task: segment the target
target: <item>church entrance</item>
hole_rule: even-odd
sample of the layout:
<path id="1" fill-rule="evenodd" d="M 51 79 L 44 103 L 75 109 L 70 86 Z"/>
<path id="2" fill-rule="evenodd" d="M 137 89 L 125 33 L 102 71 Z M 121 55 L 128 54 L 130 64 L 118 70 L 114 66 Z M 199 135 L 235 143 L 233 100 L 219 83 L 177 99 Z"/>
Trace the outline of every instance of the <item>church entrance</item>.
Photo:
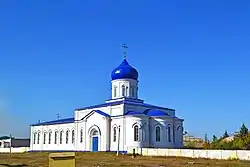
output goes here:
<path id="1" fill-rule="evenodd" d="M 98 136 L 94 136 L 96 137 L 92 137 L 92 152 L 98 152 Z"/>
<path id="2" fill-rule="evenodd" d="M 98 152 L 99 148 L 99 134 L 97 130 L 95 129 L 94 128 L 91 132 L 91 142 L 92 152 Z"/>

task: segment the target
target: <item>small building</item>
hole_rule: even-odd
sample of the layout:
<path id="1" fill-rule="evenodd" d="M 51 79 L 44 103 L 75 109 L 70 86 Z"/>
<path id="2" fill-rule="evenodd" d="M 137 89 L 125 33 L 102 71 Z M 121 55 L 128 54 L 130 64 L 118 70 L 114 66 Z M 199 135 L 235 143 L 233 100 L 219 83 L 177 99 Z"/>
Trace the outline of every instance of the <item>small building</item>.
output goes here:
<path id="1" fill-rule="evenodd" d="M 30 139 L 21 139 L 11 138 L 7 136 L 2 136 L 4 137 L 0 137 L 0 148 L 10 148 L 10 146 L 13 147 L 29 147 L 30 145 Z"/>
<path id="2" fill-rule="evenodd" d="M 184 142 L 202 142 L 200 143 L 204 142 L 203 138 L 199 137 L 194 137 L 196 136 L 185 134 L 187 135 L 183 135 L 183 138 Z"/>

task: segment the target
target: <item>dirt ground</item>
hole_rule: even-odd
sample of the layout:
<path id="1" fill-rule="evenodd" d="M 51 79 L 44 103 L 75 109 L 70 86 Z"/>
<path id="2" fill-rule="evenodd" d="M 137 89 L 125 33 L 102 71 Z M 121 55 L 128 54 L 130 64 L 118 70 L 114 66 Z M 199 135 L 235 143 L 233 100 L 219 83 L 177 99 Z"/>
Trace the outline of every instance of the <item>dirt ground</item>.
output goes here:
<path id="1" fill-rule="evenodd" d="M 169 167 L 250 167 L 250 162 L 244 161 L 236 161 L 230 160 L 224 161 L 218 160 L 196 159 L 184 158 L 162 157 L 147 157 L 137 156 L 134 160 L 131 156 L 125 155 L 121 155 L 118 157 L 112 153 L 76 153 L 76 166 L 79 167 L 126 167 Z M 0 167 L 45 167 L 49 166 L 48 163 L 48 159 L 49 153 L 22 153 L 24 154 L 18 153 L 20 154 L 0 154 Z"/>

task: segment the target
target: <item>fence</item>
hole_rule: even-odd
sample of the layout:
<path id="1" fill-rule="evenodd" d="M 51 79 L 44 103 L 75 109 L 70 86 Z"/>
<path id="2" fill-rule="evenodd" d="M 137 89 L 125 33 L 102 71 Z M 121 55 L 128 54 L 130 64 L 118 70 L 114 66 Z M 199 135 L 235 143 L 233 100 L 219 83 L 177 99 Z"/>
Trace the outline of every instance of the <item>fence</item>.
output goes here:
<path id="1" fill-rule="evenodd" d="M 225 159 L 223 160 L 230 159 L 249 160 L 250 160 L 250 150 L 206 150 L 196 149 L 198 150 L 188 149 L 163 149 L 143 148 L 137 148 L 133 147 L 135 148 L 128 148 L 128 153 L 133 153 L 133 149 L 135 149 L 135 153 L 141 154 L 144 156 L 169 156 L 180 157 L 199 158 L 218 159 Z"/>
<path id="2" fill-rule="evenodd" d="M 15 148 L 0 148 L 0 153 L 11 153 L 9 152 L 14 153 L 20 153 L 27 152 L 31 149 L 28 147 L 19 147 Z"/>

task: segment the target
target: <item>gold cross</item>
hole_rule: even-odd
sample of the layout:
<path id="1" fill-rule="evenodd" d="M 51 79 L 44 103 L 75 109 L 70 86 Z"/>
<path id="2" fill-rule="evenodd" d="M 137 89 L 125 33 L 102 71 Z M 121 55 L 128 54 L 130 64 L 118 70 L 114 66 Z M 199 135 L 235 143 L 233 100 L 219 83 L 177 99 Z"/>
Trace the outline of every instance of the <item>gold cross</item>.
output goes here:
<path id="1" fill-rule="evenodd" d="M 122 48 L 124 48 L 124 59 L 126 59 L 126 49 L 129 47 L 125 44 L 122 44 Z"/>

